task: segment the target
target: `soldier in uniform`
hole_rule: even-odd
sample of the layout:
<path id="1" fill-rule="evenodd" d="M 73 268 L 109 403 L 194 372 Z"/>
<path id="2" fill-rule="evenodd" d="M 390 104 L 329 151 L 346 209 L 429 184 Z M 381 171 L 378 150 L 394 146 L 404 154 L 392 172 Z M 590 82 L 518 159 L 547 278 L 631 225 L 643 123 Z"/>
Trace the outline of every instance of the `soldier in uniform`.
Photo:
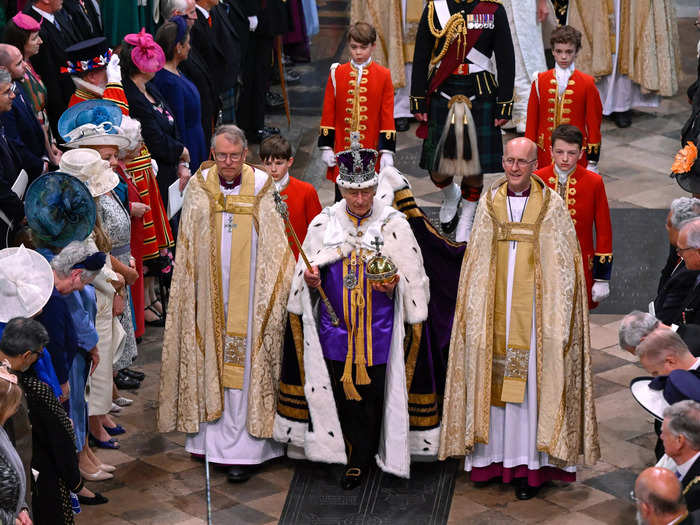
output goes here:
<path id="1" fill-rule="evenodd" d="M 612 270 L 612 232 L 610 212 L 603 179 L 599 174 L 581 166 L 578 162 L 584 154 L 583 145 L 584 141 L 582 132 L 574 125 L 565 124 L 557 127 L 552 134 L 550 152 L 554 163 L 535 172 L 549 187 L 558 192 L 566 204 L 574 225 L 581 250 L 587 289 L 589 310 L 594 308 L 609 296 L 609 282 Z M 595 228 L 595 242 L 593 232 Z"/>
<path id="2" fill-rule="evenodd" d="M 483 173 L 500 172 L 503 149 L 500 127 L 511 119 L 515 69 L 513 43 L 505 9 L 497 0 L 470 1 L 466 0 L 433 0 L 425 7 L 416 36 L 411 87 L 411 111 L 421 123 L 417 135 L 424 140 L 420 166 L 429 171 L 432 180 L 445 194 L 439 217 L 443 230 L 448 233 L 457 228 L 457 241 L 467 241 L 483 182 Z M 462 176 L 461 189 L 453 182 L 453 176 Z M 462 203 L 462 212 L 457 225 L 460 199 Z M 496 68 L 490 58 L 495 55 Z"/>

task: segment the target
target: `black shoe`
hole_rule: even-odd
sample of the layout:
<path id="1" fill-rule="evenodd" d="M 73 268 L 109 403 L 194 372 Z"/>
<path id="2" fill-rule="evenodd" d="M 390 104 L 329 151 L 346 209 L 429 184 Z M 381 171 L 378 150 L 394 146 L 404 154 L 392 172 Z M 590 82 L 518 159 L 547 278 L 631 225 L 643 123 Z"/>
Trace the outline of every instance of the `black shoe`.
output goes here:
<path id="1" fill-rule="evenodd" d="M 81 505 L 99 505 L 107 503 L 110 500 L 99 493 L 94 493 L 94 497 L 90 498 L 85 496 L 77 495 L 78 499 Z"/>
<path id="2" fill-rule="evenodd" d="M 539 487 L 534 487 L 528 485 L 526 480 L 518 480 L 514 487 L 515 493 L 516 498 L 520 500 L 528 500 L 536 496 L 539 491 Z"/>
<path id="3" fill-rule="evenodd" d="M 260 129 L 251 134 L 245 134 L 250 136 L 249 141 L 256 144 L 261 142 L 270 136 L 280 134 L 279 128 L 266 126 L 262 129 Z"/>
<path id="4" fill-rule="evenodd" d="M 229 468 L 228 473 L 228 481 L 235 483 L 241 483 L 249 480 L 252 474 L 252 468 L 247 465 L 234 465 Z"/>
<path id="5" fill-rule="evenodd" d="M 622 128 L 626 128 L 631 126 L 632 122 L 631 116 L 629 110 L 624 112 L 614 112 L 611 116 L 617 127 Z"/>
<path id="6" fill-rule="evenodd" d="M 265 95 L 265 103 L 267 108 L 272 109 L 276 109 L 284 106 L 284 98 L 279 94 L 275 92 L 269 91 Z"/>
<path id="7" fill-rule="evenodd" d="M 409 130 L 410 124 L 409 118 L 405 117 L 400 117 L 402 118 L 396 118 L 395 121 L 395 127 L 397 132 L 404 132 L 408 130 Z"/>
<path id="8" fill-rule="evenodd" d="M 114 382 L 118 389 L 132 390 L 140 388 L 140 382 L 134 378 L 129 376 L 125 374 L 120 371 L 115 378 Z"/>
<path id="9" fill-rule="evenodd" d="M 352 467 L 347 469 L 344 474 L 340 481 L 341 488 L 345 490 L 351 490 L 361 485 L 363 476 L 362 470 L 356 467 Z"/>
<path id="10" fill-rule="evenodd" d="M 121 370 L 122 373 L 130 377 L 135 379 L 140 382 L 144 380 L 145 378 L 145 373 L 127 368 L 125 368 Z"/>
<path id="11" fill-rule="evenodd" d="M 449 234 L 454 232 L 459 221 L 460 213 L 459 206 L 457 212 L 450 222 L 445 223 L 441 223 L 441 228 L 445 234 Z"/>

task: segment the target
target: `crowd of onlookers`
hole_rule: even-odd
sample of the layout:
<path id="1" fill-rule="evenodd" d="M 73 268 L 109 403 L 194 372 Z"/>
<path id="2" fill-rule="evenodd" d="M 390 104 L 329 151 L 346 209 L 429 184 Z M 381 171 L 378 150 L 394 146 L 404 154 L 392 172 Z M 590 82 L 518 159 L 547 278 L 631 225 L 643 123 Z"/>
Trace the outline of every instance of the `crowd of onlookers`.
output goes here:
<path id="1" fill-rule="evenodd" d="M 119 449 L 119 436 L 128 431 L 113 417 L 133 402 L 120 391 L 138 389 L 146 374 L 134 366 L 146 325 L 164 326 L 182 194 L 189 179 L 210 156 L 210 140 L 217 125 L 235 122 L 254 144 L 279 131 L 265 126 L 265 112 L 282 107 L 282 97 L 269 87 L 276 82 L 298 83 L 292 64 L 310 60 L 309 37 L 319 30 L 315 2 L 311 0 L 100 0 L 0 0 L 0 296 L 0 421 L 5 427 L 0 432 L 0 523 L 71 523 L 80 506 L 104 503 L 108 500 L 84 486 L 82 482 L 112 479 L 115 467 L 101 461 L 95 449 Z M 32 428 L 32 479 L 27 479 L 13 444 L 12 418 L 24 392 Z M 32 491 L 32 513 L 27 508 L 27 492 Z"/>

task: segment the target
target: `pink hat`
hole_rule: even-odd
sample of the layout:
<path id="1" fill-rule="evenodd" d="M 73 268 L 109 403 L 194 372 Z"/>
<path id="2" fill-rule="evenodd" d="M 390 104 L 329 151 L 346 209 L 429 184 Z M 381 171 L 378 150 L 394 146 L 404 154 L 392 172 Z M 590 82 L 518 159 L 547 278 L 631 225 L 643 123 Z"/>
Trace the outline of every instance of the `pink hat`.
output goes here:
<path id="1" fill-rule="evenodd" d="M 19 12 L 11 19 L 15 24 L 19 28 L 32 32 L 38 32 L 40 29 L 41 23 L 25 13 Z"/>
<path id="2" fill-rule="evenodd" d="M 145 27 L 137 34 L 129 34 L 124 37 L 125 42 L 134 46 L 134 48 L 131 52 L 131 57 L 134 64 L 141 72 L 148 73 L 154 73 L 162 69 L 165 63 L 165 55 L 162 49 L 153 39 L 152 35 L 145 32 Z"/>

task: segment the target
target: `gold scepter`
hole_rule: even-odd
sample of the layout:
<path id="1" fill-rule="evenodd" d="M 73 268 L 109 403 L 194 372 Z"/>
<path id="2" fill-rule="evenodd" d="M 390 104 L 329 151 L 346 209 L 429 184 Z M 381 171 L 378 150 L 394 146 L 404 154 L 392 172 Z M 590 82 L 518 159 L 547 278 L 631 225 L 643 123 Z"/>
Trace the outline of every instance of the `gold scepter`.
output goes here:
<path id="1" fill-rule="evenodd" d="M 278 212 L 282 217 L 292 236 L 301 256 L 309 271 L 313 273 L 312 267 L 303 249 L 296 233 L 289 219 L 289 214 L 287 205 L 278 191 L 274 191 L 274 199 L 276 204 L 276 208 Z M 333 326 L 339 326 L 339 319 L 322 287 L 320 285 L 317 289 L 329 315 Z"/>

